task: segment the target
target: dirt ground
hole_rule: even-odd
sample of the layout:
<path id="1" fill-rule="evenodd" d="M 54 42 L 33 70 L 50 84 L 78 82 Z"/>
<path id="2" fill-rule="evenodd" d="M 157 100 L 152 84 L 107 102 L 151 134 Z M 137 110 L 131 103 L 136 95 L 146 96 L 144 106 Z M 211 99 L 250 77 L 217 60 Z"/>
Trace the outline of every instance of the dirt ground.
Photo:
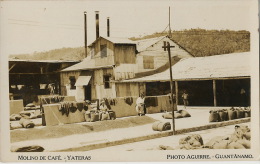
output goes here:
<path id="1" fill-rule="evenodd" d="M 67 124 L 56 126 L 49 126 L 43 127 L 43 126 L 35 128 L 29 129 L 23 129 L 11 130 L 10 134 L 11 136 L 11 143 L 16 142 L 28 140 L 42 139 L 57 138 L 70 135 L 76 134 L 80 134 L 94 132 L 102 131 L 119 128 L 124 128 L 138 126 L 147 124 L 152 123 L 158 121 L 158 120 L 145 116 L 140 117 L 136 116 L 138 117 L 131 117 L 122 119 L 110 120 L 94 122 L 88 122 L 72 124 Z"/>

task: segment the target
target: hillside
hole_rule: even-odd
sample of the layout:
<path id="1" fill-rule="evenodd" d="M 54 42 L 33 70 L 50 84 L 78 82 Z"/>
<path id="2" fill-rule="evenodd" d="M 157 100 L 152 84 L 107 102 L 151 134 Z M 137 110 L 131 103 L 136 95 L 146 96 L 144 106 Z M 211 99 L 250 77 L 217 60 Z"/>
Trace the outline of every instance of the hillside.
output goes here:
<path id="1" fill-rule="evenodd" d="M 210 56 L 215 55 L 232 53 L 239 52 L 245 52 L 250 51 L 250 33 L 247 31 L 241 31 L 219 30 L 221 31 L 215 30 L 193 29 L 189 30 L 179 31 L 173 31 L 172 34 L 172 39 L 175 41 L 187 50 L 192 54 L 197 57 L 202 56 Z M 131 38 L 129 39 L 136 40 L 145 39 L 167 35 L 167 33 L 153 33 L 155 34 L 145 36 L 141 38 Z"/>
<path id="2" fill-rule="evenodd" d="M 77 60 L 75 61 L 81 60 L 83 59 L 85 55 L 85 51 L 84 47 L 78 47 L 76 48 L 66 48 L 56 49 L 48 51 L 42 52 L 38 52 L 31 54 L 12 55 L 8 56 L 11 58 L 25 59 L 40 60 Z"/>
<path id="3" fill-rule="evenodd" d="M 245 52 L 250 51 L 250 33 L 247 31 L 215 30 L 193 29 L 188 30 L 178 31 L 172 31 L 172 39 L 182 46 L 192 54 L 197 57 L 202 56 L 207 56 L 223 54 L 238 52 Z M 46 60 L 82 60 L 84 57 L 84 47 L 79 47 L 75 48 L 66 48 L 56 49 L 44 52 L 37 52 L 32 54 L 10 55 L 11 58 L 14 57 L 21 59 Z M 167 35 L 166 31 L 165 33 L 156 33 L 139 38 L 129 38 L 132 40 L 136 40 L 145 39 Z"/>

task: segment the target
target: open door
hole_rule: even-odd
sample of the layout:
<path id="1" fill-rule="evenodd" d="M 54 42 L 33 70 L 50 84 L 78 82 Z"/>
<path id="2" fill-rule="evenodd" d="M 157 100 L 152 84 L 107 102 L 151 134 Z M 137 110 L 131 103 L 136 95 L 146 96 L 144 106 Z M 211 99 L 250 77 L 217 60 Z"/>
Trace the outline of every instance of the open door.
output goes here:
<path id="1" fill-rule="evenodd" d="M 91 84 L 86 85 L 88 86 L 84 86 L 85 90 L 85 100 L 91 100 Z"/>

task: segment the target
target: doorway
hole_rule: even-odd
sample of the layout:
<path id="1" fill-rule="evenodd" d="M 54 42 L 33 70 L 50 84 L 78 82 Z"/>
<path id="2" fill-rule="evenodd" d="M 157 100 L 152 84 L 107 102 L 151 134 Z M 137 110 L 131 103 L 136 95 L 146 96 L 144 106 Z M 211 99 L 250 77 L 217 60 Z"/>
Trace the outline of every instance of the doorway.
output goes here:
<path id="1" fill-rule="evenodd" d="M 85 98 L 85 100 L 91 100 L 91 84 L 86 85 L 88 86 L 84 86 Z"/>

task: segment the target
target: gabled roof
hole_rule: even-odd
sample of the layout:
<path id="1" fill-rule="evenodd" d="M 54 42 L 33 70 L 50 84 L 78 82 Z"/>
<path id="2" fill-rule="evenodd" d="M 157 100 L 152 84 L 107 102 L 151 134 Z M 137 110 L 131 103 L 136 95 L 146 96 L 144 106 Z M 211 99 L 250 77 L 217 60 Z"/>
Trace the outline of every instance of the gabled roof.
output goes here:
<path id="1" fill-rule="evenodd" d="M 105 39 L 115 44 L 135 44 L 135 42 L 134 42 L 131 40 L 130 40 L 127 38 L 111 37 L 107 37 L 101 36 L 89 45 L 90 47 L 95 43 L 101 38 Z"/>
<path id="2" fill-rule="evenodd" d="M 250 77 L 250 55 L 249 51 L 244 53 L 238 53 L 219 55 L 205 57 L 201 57 L 187 58 L 183 59 L 174 65 L 172 66 L 172 70 L 173 80 L 191 80 L 222 79 L 229 78 L 246 77 Z M 168 68 L 166 71 L 152 75 L 134 79 L 126 80 L 121 82 L 141 82 L 164 81 L 169 81 L 171 75 Z"/>
<path id="3" fill-rule="evenodd" d="M 95 60 L 90 58 L 92 57 L 90 56 L 89 56 L 86 58 L 81 62 L 77 64 L 71 66 L 67 68 L 62 70 L 62 72 L 71 71 L 87 70 L 91 69 L 106 68 L 113 67 L 112 65 L 100 66 L 96 66 L 95 64 Z"/>
<path id="4" fill-rule="evenodd" d="M 173 39 L 168 37 L 169 36 L 159 36 L 161 37 L 156 37 L 148 39 L 145 39 L 134 41 L 136 43 L 137 51 L 140 52 L 144 51 L 151 46 L 155 44 L 163 39 L 167 37 L 168 38 L 180 47 L 187 52 L 192 56 L 194 56 L 194 55 L 190 53 L 187 49 L 182 46 Z"/>
<path id="5" fill-rule="evenodd" d="M 161 40 L 167 36 L 160 36 L 162 37 L 157 37 L 153 38 L 140 40 L 134 41 L 136 43 L 137 51 L 139 52 L 144 51 L 149 47 L 153 45 Z"/>

